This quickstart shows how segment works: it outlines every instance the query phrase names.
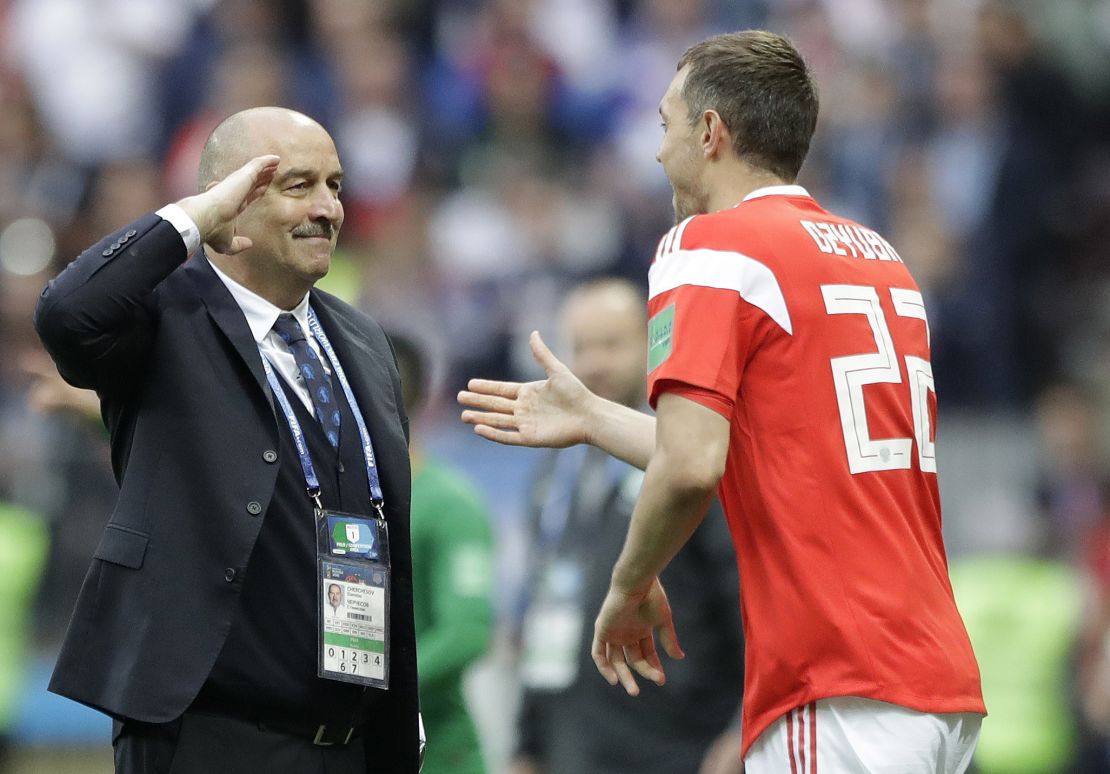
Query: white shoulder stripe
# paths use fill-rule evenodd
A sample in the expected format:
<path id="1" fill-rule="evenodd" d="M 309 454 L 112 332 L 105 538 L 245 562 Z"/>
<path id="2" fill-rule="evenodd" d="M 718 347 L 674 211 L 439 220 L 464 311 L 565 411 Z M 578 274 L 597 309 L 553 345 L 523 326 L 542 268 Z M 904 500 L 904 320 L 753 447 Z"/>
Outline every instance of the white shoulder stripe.
<path id="1" fill-rule="evenodd" d="M 661 242 L 660 258 L 669 251 L 674 234 L 675 229 L 672 227 L 666 234 Z"/>
<path id="2" fill-rule="evenodd" d="M 695 216 L 690 216 L 672 228 L 662 237 L 657 248 L 656 255 L 656 261 L 664 255 L 680 248 L 683 233 L 687 225 Z"/>
<path id="3" fill-rule="evenodd" d="M 673 241 L 669 246 L 669 251 L 673 252 L 681 249 L 681 241 L 686 228 L 694 216 L 689 216 L 682 221 L 673 229 L 674 237 Z"/>
<path id="4" fill-rule="evenodd" d="M 744 300 L 762 310 L 787 333 L 792 335 L 792 324 L 783 293 L 777 279 L 771 269 L 761 262 L 740 253 L 707 249 L 678 250 L 670 253 L 664 252 L 649 270 L 649 298 L 653 298 L 669 290 L 686 285 L 732 290 L 738 293 Z"/>

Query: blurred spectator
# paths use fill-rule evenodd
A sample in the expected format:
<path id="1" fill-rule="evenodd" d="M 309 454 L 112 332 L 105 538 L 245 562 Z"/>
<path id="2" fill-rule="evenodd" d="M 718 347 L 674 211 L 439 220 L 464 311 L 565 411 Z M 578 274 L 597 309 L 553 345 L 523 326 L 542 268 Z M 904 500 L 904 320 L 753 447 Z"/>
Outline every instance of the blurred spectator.
<path id="1" fill-rule="evenodd" d="M 437 120 L 429 125 L 428 149 L 439 172 L 449 178 L 452 170 L 465 178 L 468 167 L 482 166 L 489 156 L 501 151 L 520 156 L 553 154 L 557 149 L 557 133 L 553 118 L 561 74 L 555 61 L 533 40 L 529 26 L 528 3 L 511 0 L 486 0 L 475 14 L 445 15 L 442 29 L 443 45 L 429 71 L 428 106 Z"/>
<path id="2" fill-rule="evenodd" d="M 933 3 L 929 0 L 900 0 L 896 4 L 900 26 L 891 49 L 890 58 L 896 84 L 895 95 L 901 130 L 910 141 L 920 140 L 932 130 L 932 91 L 937 66 L 941 57 L 936 47 L 933 26 Z"/>
<path id="3" fill-rule="evenodd" d="M 954 592 L 980 664 L 984 698 L 992 720 L 984 724 L 974 760 L 975 770 L 980 774 L 1048 774 L 1068 772 L 1076 749 L 1077 732 L 1070 691 L 1071 658 L 1077 637 L 1082 605 L 1081 584 L 1072 566 L 1030 547 L 1025 550 L 962 558 L 952 562 L 950 570 Z"/>
<path id="4" fill-rule="evenodd" d="M 292 101 L 286 85 L 288 64 L 279 49 L 269 41 L 251 41 L 230 44 L 217 54 L 210 66 L 213 71 L 211 90 L 205 97 L 199 109 L 187 118 L 171 136 L 165 157 L 165 173 L 168 198 L 180 198 L 197 193 L 196 171 L 205 141 L 215 127 L 226 117 L 249 107 L 261 105 L 283 105 Z"/>
<path id="5" fill-rule="evenodd" d="M 471 483 L 443 463 L 425 455 L 419 439 L 428 378 L 426 358 L 413 341 L 394 333 L 391 337 L 401 377 L 404 402 L 414 439 L 410 442 L 413 475 L 411 509 L 414 608 L 420 681 L 420 705 L 429 743 L 422 771 L 426 774 L 481 774 L 485 771 L 479 739 L 463 698 L 462 683 L 466 669 L 486 652 L 492 632 L 492 538 L 487 509 Z"/>
<path id="6" fill-rule="evenodd" d="M 38 642 L 51 650 L 60 644 L 85 574 L 83 570 L 92 548 L 96 545 L 117 493 L 110 466 L 107 439 L 101 419 L 99 401 L 93 392 L 72 387 L 62 380 L 52 362 L 42 350 L 32 350 L 23 357 L 22 367 L 30 382 L 27 398 L 30 406 L 39 416 L 37 424 L 42 435 L 41 464 L 44 470 L 46 489 L 39 498 L 50 537 L 45 573 L 38 589 L 35 622 Z"/>
<path id="7" fill-rule="evenodd" d="M 0 500 L 0 567 L 4 568 L 0 576 L 0 645 L 0 771 L 8 771 L 10 731 L 19 712 L 19 702 L 31 653 L 31 627 L 34 593 L 41 571 L 47 544 L 47 534 L 41 521 L 33 513 Z"/>
<path id="8" fill-rule="evenodd" d="M 157 102 L 156 66 L 176 52 L 184 40 L 202 0 L 15 0 L 11 11 L 9 37 L 4 47 L 25 75 L 49 131 L 73 161 L 89 164 L 154 150 L 160 127 L 148 108 Z"/>
<path id="9" fill-rule="evenodd" d="M 35 622 L 38 642 L 51 649 L 61 641 L 85 574 L 88 558 L 113 507 L 117 491 L 110 464 L 108 444 L 95 394 L 66 385 L 42 350 L 31 329 L 31 314 L 46 278 L 42 273 L 24 279 L 0 274 L 0 286 L 13 295 L 4 300 L 6 313 L 11 315 L 3 330 L 16 338 L 7 342 L 6 351 L 17 354 L 7 362 L 19 387 L 20 405 L 27 412 L 19 423 L 11 426 L 11 437 L 21 439 L 10 446 L 22 456 L 13 479 L 16 498 L 43 515 L 51 540 L 43 581 L 38 590 Z M 149 210 L 161 199 L 158 167 L 149 159 L 133 158 L 104 164 L 89 180 L 89 203 L 62 234 L 67 245 L 86 243 Z"/>
<path id="10" fill-rule="evenodd" d="M 686 659 L 668 664 L 668 681 L 663 687 L 647 684 L 635 699 L 597 678 L 590 655 L 593 617 L 606 595 L 612 566 L 621 548 L 643 473 L 591 447 L 574 447 L 544 455 L 531 495 L 529 572 L 521 625 L 520 676 L 524 690 L 517 725 L 518 738 L 513 774 L 633 774 L 695 772 L 719 735 L 736 738 L 731 761 L 739 765 L 739 725 L 726 731 L 727 719 L 738 714 L 742 680 L 742 644 L 737 614 L 739 583 L 727 525 L 717 504 L 662 576 L 675 609 L 675 622 L 689 648 Z M 646 318 L 640 290 L 624 280 L 602 279 L 576 287 L 565 300 L 560 317 L 569 366 L 598 395 L 638 409 L 645 404 Z"/>
<path id="11" fill-rule="evenodd" d="M 404 205 L 411 190 L 418 160 L 419 127 L 412 113 L 418 103 L 406 89 L 412 78 L 411 65 L 405 43 L 387 26 L 348 27 L 343 34 L 333 33 L 329 48 L 334 60 L 343 99 L 335 134 L 337 145 L 345 160 L 345 204 L 347 233 L 359 236 L 372 236 L 382 220 L 388 218 Z"/>
<path id="12" fill-rule="evenodd" d="M 433 213 L 429 225 L 429 247 L 439 270 L 446 315 L 454 324 L 447 337 L 449 349 L 456 358 L 454 373 L 508 374 L 530 367 L 530 356 L 517 352 L 532 329 L 550 327 L 555 317 L 555 301 L 574 278 L 600 272 L 615 259 L 621 234 L 618 208 L 602 189 L 592 187 L 588 178 L 573 189 L 554 166 L 539 157 L 504 152 L 490 156 L 473 183 L 447 196 Z"/>
<path id="13" fill-rule="evenodd" d="M 64 223 L 74 216 L 81 203 L 84 180 L 76 165 L 66 158 L 64 153 L 52 143 L 33 98 L 33 93 L 20 71 L 6 68 L 0 63 L 0 229 L 22 216 L 48 217 L 51 223 Z M 20 262 L 28 256 L 19 256 Z"/>
<path id="14" fill-rule="evenodd" d="M 989 285 L 998 298 L 992 316 L 1001 321 L 992 340 L 996 375 L 983 396 L 989 404 L 1027 402 L 1044 384 L 1039 375 L 1049 376 L 1058 370 L 1058 346 L 1045 322 L 1057 313 L 1046 305 L 1044 291 L 1060 268 L 1059 262 L 1048 259 L 1059 251 L 1060 239 L 1051 217 L 1052 208 L 1061 197 L 1065 182 L 1073 171 L 1077 150 L 1090 128 L 1089 118 L 1066 78 L 1037 43 L 1025 16 L 1010 3 L 988 0 L 979 13 L 977 43 L 987 59 L 996 82 L 1001 115 L 997 180 L 984 221 L 968 243 L 968 255 L 981 262 L 982 273 L 970 278 L 980 290 Z"/>
<path id="15" fill-rule="evenodd" d="M 715 29 L 707 0 L 676 3 L 667 0 L 643 0 L 633 6 L 632 16 L 622 30 L 618 43 L 620 53 L 616 83 L 618 101 L 612 131 L 614 149 L 621 171 L 614 184 L 631 195 L 641 192 L 656 201 L 662 200 L 669 210 L 670 191 L 661 169 L 655 160 L 661 136 L 658 112 L 660 84 L 667 84 L 673 76 L 676 62 L 685 49 Z M 669 211 L 663 220 L 649 225 L 657 227 L 650 246 L 642 255 L 652 255 L 659 233 L 672 225 Z"/>
<path id="16" fill-rule="evenodd" d="M 1110 505 L 1107 501 L 1107 460 L 1098 436 L 1097 405 L 1085 389 L 1078 384 L 1058 383 L 1046 389 L 1036 401 L 1036 418 L 1041 444 L 1042 474 L 1037 488 L 1045 534 L 1058 554 L 1087 569 L 1104 595 L 1110 598 L 1110 541 L 1094 539 L 1103 536 L 1110 516 Z"/>
<path id="17" fill-rule="evenodd" d="M 29 90 L 21 78 L 13 71 L 0 69 L 0 221 L 4 222 L 40 209 L 28 194 L 38 166 L 46 148 L 46 139 L 43 135 L 43 128 L 34 107 Z"/>
<path id="18" fill-rule="evenodd" d="M 272 105 L 290 107 L 306 113 L 331 130 L 339 101 L 329 66 L 314 44 L 309 6 L 302 0 L 197 0 L 210 5 L 192 26 L 179 54 L 160 70 L 162 93 L 160 102 L 166 123 L 160 139 L 166 158 L 168 196 L 172 198 L 196 193 L 195 169 L 205 137 L 220 120 L 249 106 Z"/>

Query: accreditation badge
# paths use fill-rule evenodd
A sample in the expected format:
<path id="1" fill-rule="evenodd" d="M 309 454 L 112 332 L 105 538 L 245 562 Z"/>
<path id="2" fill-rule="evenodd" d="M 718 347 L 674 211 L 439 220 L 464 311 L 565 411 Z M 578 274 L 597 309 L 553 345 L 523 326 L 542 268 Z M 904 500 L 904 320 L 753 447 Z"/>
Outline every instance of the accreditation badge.
<path id="1" fill-rule="evenodd" d="M 387 525 L 384 520 L 325 510 L 319 515 L 318 544 L 318 677 L 386 689 L 389 681 L 389 616 L 390 569 Z"/>
<path id="2" fill-rule="evenodd" d="M 569 687 L 577 677 L 581 655 L 580 651 L 586 612 L 581 601 L 582 569 L 578 561 L 561 558 L 550 563 L 543 572 L 524 620 L 520 678 L 527 688 L 540 690 L 555 691 Z"/>

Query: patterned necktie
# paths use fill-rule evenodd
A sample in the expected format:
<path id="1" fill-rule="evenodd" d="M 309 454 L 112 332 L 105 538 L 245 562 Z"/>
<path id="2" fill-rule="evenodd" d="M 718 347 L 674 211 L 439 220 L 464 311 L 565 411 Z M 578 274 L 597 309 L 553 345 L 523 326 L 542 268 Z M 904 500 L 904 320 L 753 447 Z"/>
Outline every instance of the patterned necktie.
<path id="1" fill-rule="evenodd" d="M 286 343 L 293 355 L 298 369 L 309 392 L 316 416 L 333 448 L 337 448 L 339 442 L 340 412 L 333 393 L 331 381 L 314 349 L 308 344 L 303 328 L 291 313 L 282 313 L 278 317 L 273 327 L 274 332 Z"/>

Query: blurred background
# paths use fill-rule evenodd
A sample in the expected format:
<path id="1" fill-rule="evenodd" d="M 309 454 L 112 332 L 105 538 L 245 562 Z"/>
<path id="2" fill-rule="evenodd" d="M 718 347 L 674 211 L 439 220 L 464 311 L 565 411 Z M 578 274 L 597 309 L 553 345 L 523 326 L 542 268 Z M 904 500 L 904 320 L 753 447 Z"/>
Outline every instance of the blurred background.
<path id="1" fill-rule="evenodd" d="M 685 47 L 712 33 L 759 26 L 790 35 L 813 68 L 823 103 L 818 133 L 800 180 L 825 207 L 881 230 L 909 263 L 927 299 L 940 412 L 938 454 L 953 583 L 978 653 L 990 710 L 977 765 L 982 772 L 1110 771 L 1110 466 L 1110 0 L 175 0 L 0 0 L 0 728 L 8 771 L 111 771 L 107 720 L 44 691 L 47 677 L 88 562 L 114 498 L 104 430 L 53 382 L 30 321 L 43 284 L 86 246 L 140 214 L 195 192 L 196 163 L 206 134 L 226 115 L 252 105 L 279 104 L 305 111 L 332 131 L 344 163 L 346 220 L 332 273 L 322 283 L 431 352 L 434 398 L 416 432 L 423 446 L 474 479 L 488 504 L 496 542 L 498 631 L 511 631 L 525 561 L 523 511 L 537 452 L 507 450 L 479 441 L 458 421 L 453 396 L 469 377 L 535 378 L 525 337 L 537 328 L 558 346 L 556 313 L 567 288 L 602 274 L 626 277 L 645 288 L 649 256 L 672 221 L 670 190 L 654 155 L 661 136 L 656 107 Z M 502 634 L 467 679 L 489 769 L 502 771 L 511 747 L 515 684 L 511 637 Z"/>

